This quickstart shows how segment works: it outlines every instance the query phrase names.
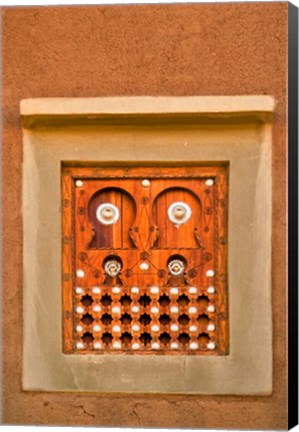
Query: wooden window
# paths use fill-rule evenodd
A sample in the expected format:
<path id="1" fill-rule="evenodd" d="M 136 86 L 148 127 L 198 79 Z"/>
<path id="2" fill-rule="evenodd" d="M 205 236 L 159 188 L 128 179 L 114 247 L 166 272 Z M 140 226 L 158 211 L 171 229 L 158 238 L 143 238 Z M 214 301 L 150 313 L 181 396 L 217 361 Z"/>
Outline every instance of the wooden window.
<path id="1" fill-rule="evenodd" d="M 228 353 L 227 256 L 228 166 L 154 167 L 73 167 L 63 166 L 62 171 L 62 227 L 64 352 L 75 354 L 176 354 L 223 355 Z"/>

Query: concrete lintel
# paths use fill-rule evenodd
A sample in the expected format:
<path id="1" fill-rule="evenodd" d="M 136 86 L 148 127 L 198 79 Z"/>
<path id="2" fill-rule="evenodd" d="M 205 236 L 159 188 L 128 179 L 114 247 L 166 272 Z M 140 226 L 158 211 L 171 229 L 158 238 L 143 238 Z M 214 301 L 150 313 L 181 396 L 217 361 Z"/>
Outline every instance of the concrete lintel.
<path id="1" fill-rule="evenodd" d="M 20 110 L 24 127 L 29 128 L 39 125 L 52 125 L 62 123 L 104 123 L 112 121 L 127 122 L 138 120 L 161 122 L 177 117 L 183 122 L 205 119 L 205 122 L 225 119 L 226 123 L 230 118 L 232 122 L 241 117 L 243 121 L 264 122 L 271 121 L 275 105 L 274 97 L 267 95 L 254 95 L 252 96 L 202 96 L 180 97 L 152 97 L 148 96 L 132 97 L 110 97 L 88 98 L 47 98 L 25 99 L 21 101 Z"/>

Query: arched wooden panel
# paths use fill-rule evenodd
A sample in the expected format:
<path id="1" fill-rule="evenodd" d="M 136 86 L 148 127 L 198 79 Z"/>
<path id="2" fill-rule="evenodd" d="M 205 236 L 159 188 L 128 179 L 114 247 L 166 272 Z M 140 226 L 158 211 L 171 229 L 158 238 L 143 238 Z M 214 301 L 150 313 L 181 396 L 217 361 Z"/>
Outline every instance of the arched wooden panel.
<path id="1" fill-rule="evenodd" d="M 95 193 L 91 198 L 88 207 L 88 215 L 90 223 L 93 227 L 94 233 L 93 237 L 90 242 L 88 248 L 91 249 L 126 249 L 134 247 L 129 234 L 129 231 L 134 221 L 136 212 L 136 207 L 133 198 L 123 190 L 114 188 L 107 188 Z M 97 213 L 98 209 L 105 204 L 109 204 L 116 208 L 118 213 L 117 222 L 110 221 L 106 224 L 98 220 Z"/>
<path id="2" fill-rule="evenodd" d="M 195 228 L 198 228 L 201 223 L 201 205 L 199 197 L 195 196 L 193 192 L 185 188 L 176 187 L 174 188 L 166 189 L 158 195 L 153 205 L 153 219 L 158 227 L 159 231 L 159 235 L 155 247 L 161 249 L 198 248 L 198 244 L 195 235 Z M 186 204 L 186 207 L 189 208 L 191 213 L 189 218 L 184 222 L 177 224 L 170 219 L 169 214 L 170 207 L 175 203 L 180 204 Z"/>

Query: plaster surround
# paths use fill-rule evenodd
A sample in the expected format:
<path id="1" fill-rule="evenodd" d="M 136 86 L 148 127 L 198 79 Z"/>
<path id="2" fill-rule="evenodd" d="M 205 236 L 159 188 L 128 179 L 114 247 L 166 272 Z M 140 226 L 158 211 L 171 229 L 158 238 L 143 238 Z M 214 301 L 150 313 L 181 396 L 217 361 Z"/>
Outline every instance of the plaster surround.
<path id="1" fill-rule="evenodd" d="M 272 118 L 275 100 L 269 96 L 196 96 L 192 97 L 138 97 L 30 99 L 21 101 L 21 112 L 23 123 L 24 161 L 23 165 L 24 307 L 23 390 L 98 392 L 103 393 L 144 393 L 266 395 L 272 393 L 272 331 L 271 288 L 272 138 Z M 62 164 L 111 166 L 124 165 L 200 165 L 208 162 L 229 164 L 228 250 L 230 346 L 229 355 L 221 357 L 181 356 L 165 356 L 93 355 L 75 356 L 62 354 L 61 272 L 61 192 L 60 177 Z"/>

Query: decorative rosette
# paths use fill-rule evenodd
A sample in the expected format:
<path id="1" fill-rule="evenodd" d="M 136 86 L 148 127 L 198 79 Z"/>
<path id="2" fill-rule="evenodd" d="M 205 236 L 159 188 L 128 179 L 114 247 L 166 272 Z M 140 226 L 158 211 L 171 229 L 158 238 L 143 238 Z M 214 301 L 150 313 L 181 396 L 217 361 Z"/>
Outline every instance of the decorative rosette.
<path id="1" fill-rule="evenodd" d="M 185 269 L 185 266 L 183 261 L 178 259 L 176 259 L 169 262 L 168 265 L 169 272 L 174 276 L 178 276 L 183 274 Z"/>
<path id="2" fill-rule="evenodd" d="M 110 260 L 106 262 L 104 266 L 105 273 L 111 277 L 114 277 L 118 275 L 121 269 L 121 264 L 116 260 Z"/>
<path id="3" fill-rule="evenodd" d="M 114 224 L 118 221 L 119 217 L 119 210 L 114 204 L 108 203 L 103 203 L 97 207 L 96 213 L 96 217 L 99 222 L 104 225 L 110 225 Z"/>
<path id="4" fill-rule="evenodd" d="M 168 211 L 168 217 L 171 222 L 175 224 L 176 227 L 178 227 L 182 224 L 186 223 L 189 219 L 191 217 L 192 211 L 189 205 L 184 202 L 174 202 L 169 206 Z"/>

